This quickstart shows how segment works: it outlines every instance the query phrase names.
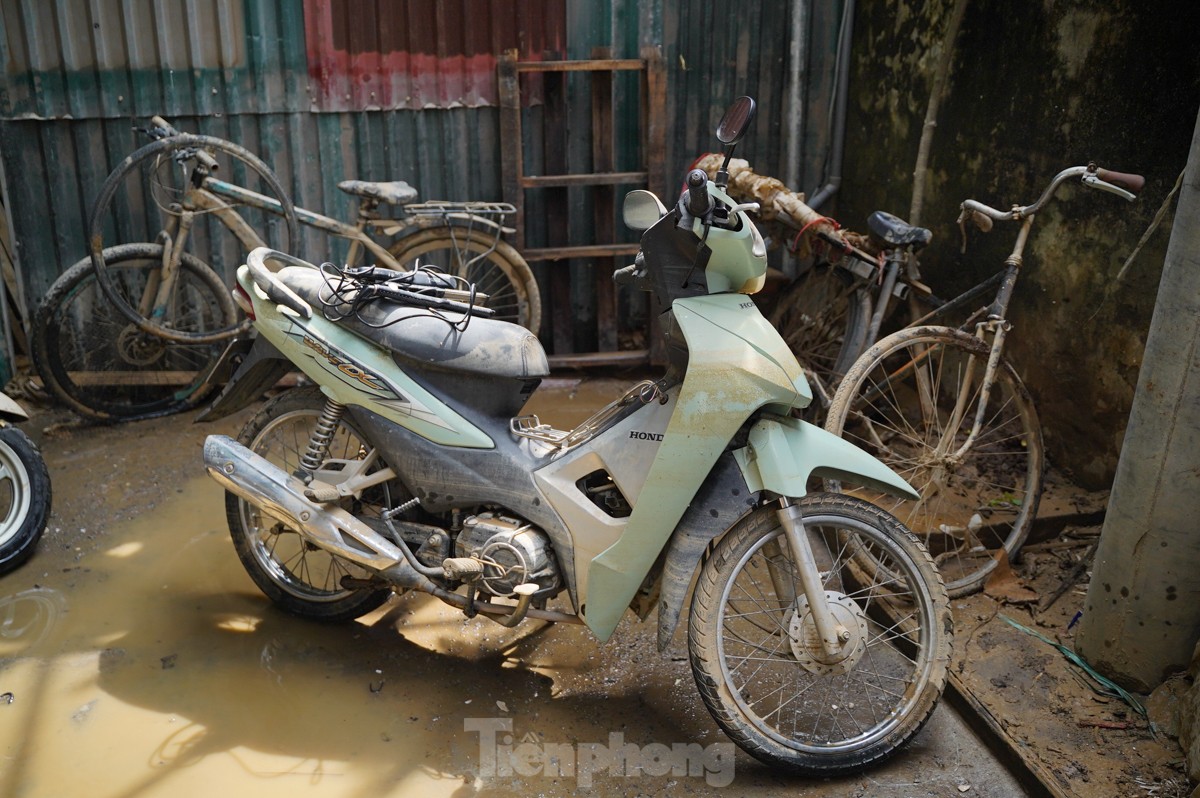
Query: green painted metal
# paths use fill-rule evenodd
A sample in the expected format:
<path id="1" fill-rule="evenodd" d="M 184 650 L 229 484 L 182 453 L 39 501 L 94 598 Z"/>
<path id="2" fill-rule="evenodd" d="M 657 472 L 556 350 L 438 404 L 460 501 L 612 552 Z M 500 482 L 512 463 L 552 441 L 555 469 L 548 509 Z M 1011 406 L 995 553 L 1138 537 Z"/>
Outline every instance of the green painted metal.
<path id="1" fill-rule="evenodd" d="M 318 310 L 307 321 L 291 311 L 270 301 L 255 283 L 247 267 L 238 269 L 237 281 L 254 301 L 257 330 L 295 365 L 320 385 L 323 392 L 342 404 L 360 406 L 439 444 L 468 448 L 494 449 L 494 443 L 488 435 L 476 428 L 396 367 L 388 352 L 323 317 Z"/>
<path id="2" fill-rule="evenodd" d="M 878 460 L 844 440 L 800 419 L 781 416 L 757 421 L 750 431 L 748 446 L 734 452 L 750 491 L 767 490 L 783 496 L 797 496 L 805 494 L 810 476 L 836 479 L 852 484 L 861 485 L 915 500 L 921 497 L 907 482 Z"/>
<path id="3" fill-rule="evenodd" d="M 689 348 L 688 370 L 673 415 L 622 537 L 590 563 L 583 615 L 588 626 L 602 641 L 609 637 L 709 471 L 742 424 L 757 410 L 767 406 L 782 412 L 808 404 L 807 387 L 799 365 L 785 343 L 747 297 L 737 294 L 719 294 L 675 300 L 671 310 Z"/>

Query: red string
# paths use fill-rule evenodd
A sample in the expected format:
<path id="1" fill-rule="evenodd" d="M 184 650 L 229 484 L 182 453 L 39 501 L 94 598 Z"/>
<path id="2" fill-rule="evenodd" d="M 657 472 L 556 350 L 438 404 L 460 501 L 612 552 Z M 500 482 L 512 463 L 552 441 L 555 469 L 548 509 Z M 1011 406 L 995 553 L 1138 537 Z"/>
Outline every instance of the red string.
<path id="1" fill-rule="evenodd" d="M 827 222 L 836 230 L 841 229 L 840 224 L 835 220 L 831 218 L 822 216 L 815 219 L 804 225 L 796 235 L 790 247 L 790 251 L 795 252 L 799 245 L 800 240 L 811 227 L 822 222 Z"/>

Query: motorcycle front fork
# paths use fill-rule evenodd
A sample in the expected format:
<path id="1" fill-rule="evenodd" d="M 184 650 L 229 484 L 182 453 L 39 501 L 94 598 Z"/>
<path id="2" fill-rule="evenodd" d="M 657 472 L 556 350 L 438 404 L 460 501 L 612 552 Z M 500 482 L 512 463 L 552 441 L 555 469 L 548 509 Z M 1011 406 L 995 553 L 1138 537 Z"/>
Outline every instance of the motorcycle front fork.
<path id="1" fill-rule="evenodd" d="M 800 507 L 786 497 L 782 497 L 777 514 L 783 529 L 810 611 L 824 651 L 830 657 L 838 655 L 851 636 L 851 632 L 833 616 L 809 538 L 805 530 Z M 772 578 L 777 582 L 788 577 L 785 573 Z M 780 594 L 777 585 L 777 595 L 790 596 L 790 591 Z"/>

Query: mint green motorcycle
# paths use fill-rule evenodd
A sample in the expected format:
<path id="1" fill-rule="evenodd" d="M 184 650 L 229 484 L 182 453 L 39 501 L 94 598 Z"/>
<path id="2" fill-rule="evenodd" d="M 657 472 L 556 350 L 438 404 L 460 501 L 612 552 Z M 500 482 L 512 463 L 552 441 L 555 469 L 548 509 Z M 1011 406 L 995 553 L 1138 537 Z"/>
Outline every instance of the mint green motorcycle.
<path id="1" fill-rule="evenodd" d="M 356 618 L 380 606 L 393 593 L 415 589 L 511 628 L 527 619 L 584 624 L 604 642 L 629 608 L 644 621 L 656 606 L 659 650 L 668 647 L 693 584 L 687 640 L 700 697 L 726 733 L 750 754 L 776 766 L 816 774 L 852 771 L 889 756 L 911 740 L 932 713 L 945 682 L 952 632 L 947 595 L 931 559 L 918 540 L 887 512 L 853 497 L 808 491 L 826 477 L 915 498 L 912 488 L 885 465 L 853 446 L 791 415 L 812 401 L 808 384 L 788 347 L 747 296 L 762 287 L 766 268 L 765 243 L 741 207 L 702 172 L 691 172 L 679 202 L 670 211 L 650 192 L 634 191 L 624 203 L 626 224 L 644 231 L 637 261 L 614 278 L 654 293 L 670 362 L 661 379 L 640 384 L 573 430 L 558 430 L 520 411 L 549 368 L 539 339 L 520 326 L 492 319 L 474 289 L 436 272 L 314 266 L 277 251 L 257 248 L 238 271 L 235 298 L 254 321 L 257 336 L 207 418 L 219 417 L 251 404 L 288 369 L 300 369 L 316 386 L 288 390 L 267 403 L 237 438 L 209 435 L 203 451 L 207 472 L 227 490 L 228 521 L 238 555 L 252 578 L 274 603 L 298 615 L 326 620 Z M 754 116 L 754 101 L 740 97 L 716 130 L 728 158 Z"/>

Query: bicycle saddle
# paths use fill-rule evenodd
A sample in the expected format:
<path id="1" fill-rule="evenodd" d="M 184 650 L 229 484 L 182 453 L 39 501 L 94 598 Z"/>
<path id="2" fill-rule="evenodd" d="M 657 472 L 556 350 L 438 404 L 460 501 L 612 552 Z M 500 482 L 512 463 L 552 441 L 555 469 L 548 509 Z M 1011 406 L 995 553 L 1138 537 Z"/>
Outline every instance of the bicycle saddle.
<path id="1" fill-rule="evenodd" d="M 927 245 L 932 240 L 932 232 L 927 229 L 911 225 L 894 215 L 881 211 L 877 211 L 868 216 L 868 227 L 871 233 L 890 247 L 911 247 L 916 251 Z"/>
<path id="2" fill-rule="evenodd" d="M 346 180 L 338 183 L 338 188 L 351 195 L 369 198 L 395 205 L 401 205 L 414 201 L 418 196 L 418 190 L 403 181 L 381 182 L 375 182 L 355 180 Z"/>

